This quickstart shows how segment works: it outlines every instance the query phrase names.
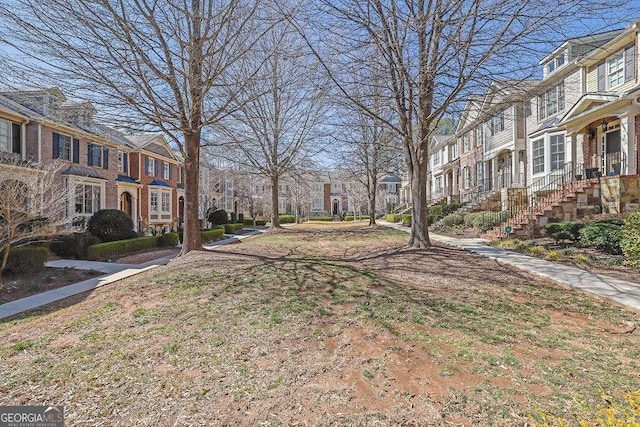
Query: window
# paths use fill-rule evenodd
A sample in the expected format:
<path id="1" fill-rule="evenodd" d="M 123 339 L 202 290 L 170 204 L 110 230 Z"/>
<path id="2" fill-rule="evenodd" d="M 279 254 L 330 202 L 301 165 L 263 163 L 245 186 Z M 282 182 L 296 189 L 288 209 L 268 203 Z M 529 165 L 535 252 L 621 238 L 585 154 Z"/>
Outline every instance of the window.
<path id="1" fill-rule="evenodd" d="M 162 191 L 161 194 L 161 212 L 165 213 L 169 213 L 171 210 L 171 196 L 170 192 L 166 191 Z"/>
<path id="2" fill-rule="evenodd" d="M 449 153 L 450 160 L 454 160 L 458 158 L 458 148 L 457 143 L 452 143 L 454 144 L 449 145 Z"/>
<path id="3" fill-rule="evenodd" d="M 102 146 L 93 144 L 88 144 L 88 165 L 90 166 L 103 167 L 104 157 L 104 150 Z"/>
<path id="4" fill-rule="evenodd" d="M 10 152 L 11 142 L 11 126 L 10 122 L 4 120 L 0 120 L 0 152 Z"/>
<path id="5" fill-rule="evenodd" d="M 550 151 L 551 171 L 561 169 L 564 165 L 565 146 L 564 139 L 564 135 L 554 135 L 550 137 Z"/>
<path id="6" fill-rule="evenodd" d="M 101 187 L 97 184 L 90 184 L 78 184 L 75 188 L 75 214 L 92 215 L 100 209 L 101 203 Z"/>
<path id="7" fill-rule="evenodd" d="M 491 134 L 492 136 L 504 130 L 505 128 L 504 111 L 501 111 L 491 118 L 490 124 L 490 128 Z"/>
<path id="8" fill-rule="evenodd" d="M 178 166 L 177 177 L 177 182 L 178 184 L 182 184 L 182 167 L 180 166 Z"/>
<path id="9" fill-rule="evenodd" d="M 72 139 L 70 136 L 53 133 L 53 158 L 59 158 L 65 160 L 71 161 L 72 159 L 71 155 L 72 149 Z"/>
<path id="10" fill-rule="evenodd" d="M 544 164 L 544 139 L 540 139 L 532 142 L 533 166 L 533 173 L 535 174 L 544 172 L 545 169 Z"/>
<path id="11" fill-rule="evenodd" d="M 439 196 L 443 194 L 444 188 L 443 190 L 443 185 L 442 176 L 439 176 L 435 178 L 435 192 L 436 196 Z"/>
<path id="12" fill-rule="evenodd" d="M 465 189 L 469 189 L 471 186 L 471 171 L 469 167 L 470 166 L 466 166 L 462 169 L 463 187 Z"/>
<path id="13" fill-rule="evenodd" d="M 483 182 L 484 180 L 484 166 L 482 161 L 480 161 L 476 163 L 476 184 L 480 186 L 484 184 Z"/>
<path id="14" fill-rule="evenodd" d="M 120 151 L 118 151 L 117 156 L 118 168 L 118 172 L 127 173 L 128 173 L 128 153 Z"/>
<path id="15" fill-rule="evenodd" d="M 523 105 L 524 115 L 526 117 L 528 117 L 532 115 L 531 101 L 529 100 L 527 101 L 525 101 Z"/>
<path id="16" fill-rule="evenodd" d="M 624 83 L 624 53 L 620 51 L 620 53 L 611 57 L 607 61 L 607 79 L 609 89 L 614 88 Z"/>
<path id="17" fill-rule="evenodd" d="M 538 98 L 538 119 L 541 120 L 564 110 L 564 83 L 562 83 L 548 90 Z"/>
<path id="18" fill-rule="evenodd" d="M 146 157 L 146 161 L 147 175 L 150 176 L 155 176 L 155 163 L 154 159 L 150 158 L 151 157 Z"/>
<path id="19" fill-rule="evenodd" d="M 170 164 L 166 162 L 163 162 L 162 165 L 162 173 L 163 179 L 168 180 L 170 179 Z"/>
<path id="20" fill-rule="evenodd" d="M 470 135 L 471 134 L 467 133 L 463 135 L 463 148 L 462 150 L 464 154 L 470 150 Z"/>
<path id="21" fill-rule="evenodd" d="M 158 192 L 156 191 L 151 191 L 150 194 L 150 211 L 153 212 L 158 212 Z"/>
<path id="22" fill-rule="evenodd" d="M 562 66 L 565 62 L 565 51 L 563 51 L 560 55 L 554 58 L 548 63 L 547 64 L 547 69 L 549 74 L 553 72 Z"/>
<path id="23" fill-rule="evenodd" d="M 437 150 L 433 153 L 432 158 L 432 162 L 434 166 L 439 165 L 441 162 L 440 150 Z"/>
<path id="24" fill-rule="evenodd" d="M 480 126 L 476 128 L 476 146 L 482 146 L 484 142 L 484 134 L 483 125 L 480 125 Z"/>

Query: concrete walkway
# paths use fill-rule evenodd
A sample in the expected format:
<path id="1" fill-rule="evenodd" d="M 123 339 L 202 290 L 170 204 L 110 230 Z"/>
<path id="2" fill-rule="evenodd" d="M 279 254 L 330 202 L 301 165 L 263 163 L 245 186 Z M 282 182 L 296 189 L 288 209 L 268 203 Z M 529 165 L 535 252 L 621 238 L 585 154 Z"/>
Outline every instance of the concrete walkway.
<path id="1" fill-rule="evenodd" d="M 640 311 L 640 284 L 626 281 L 568 266 L 487 245 L 488 240 L 479 238 L 456 238 L 430 233 L 430 238 L 434 241 L 440 242 L 472 252 L 493 259 L 502 264 L 509 265 L 555 282 L 573 289 L 581 290 Z M 408 233 L 411 229 L 398 224 L 394 224 L 383 221 L 376 221 L 381 225 L 391 227 Z"/>
<path id="2" fill-rule="evenodd" d="M 90 270 L 96 270 L 107 274 L 99 277 L 93 278 L 21 299 L 0 305 L 0 319 L 10 317 L 32 309 L 38 308 L 62 299 L 95 289 L 169 263 L 175 256 L 168 256 L 137 265 L 77 260 L 59 260 L 48 262 L 46 267 L 71 268 Z M 212 250 L 218 246 L 237 243 L 243 239 L 261 233 L 261 230 L 246 230 L 242 235 L 226 235 L 225 239 L 205 244 L 203 247 L 208 250 Z"/>

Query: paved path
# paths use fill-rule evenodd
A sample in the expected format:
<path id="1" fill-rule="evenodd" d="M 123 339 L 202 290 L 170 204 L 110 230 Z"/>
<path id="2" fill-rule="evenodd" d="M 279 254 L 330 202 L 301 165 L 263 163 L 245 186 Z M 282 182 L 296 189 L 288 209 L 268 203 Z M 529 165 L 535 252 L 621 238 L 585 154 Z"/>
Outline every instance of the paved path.
<path id="1" fill-rule="evenodd" d="M 40 307 L 65 298 L 98 288 L 125 278 L 132 276 L 168 263 L 174 256 L 172 255 L 137 265 L 77 260 L 59 260 L 48 262 L 46 267 L 72 268 L 90 270 L 96 270 L 108 274 L 66 286 L 0 305 L 0 319 L 10 317 L 32 309 Z M 203 245 L 205 249 L 212 250 L 218 246 L 235 243 L 245 238 L 261 233 L 259 230 L 246 231 L 243 235 L 229 236 L 225 239 Z"/>
<path id="2" fill-rule="evenodd" d="M 479 238 L 456 238 L 430 233 L 430 239 L 482 255 L 498 262 L 518 268 L 568 287 L 588 292 L 640 311 L 640 284 L 626 281 L 568 266 L 487 245 L 488 240 Z M 378 221 L 379 224 L 407 232 L 411 230 L 407 227 L 382 221 Z"/>

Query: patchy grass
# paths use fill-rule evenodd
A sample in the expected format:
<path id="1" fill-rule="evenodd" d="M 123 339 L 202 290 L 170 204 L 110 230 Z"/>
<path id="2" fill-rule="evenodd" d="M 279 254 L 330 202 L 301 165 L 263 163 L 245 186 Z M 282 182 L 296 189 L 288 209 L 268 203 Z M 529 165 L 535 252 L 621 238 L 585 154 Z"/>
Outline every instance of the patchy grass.
<path id="1" fill-rule="evenodd" d="M 637 388 L 640 356 L 637 333 L 621 333 L 621 326 L 639 322 L 635 313 L 540 280 L 473 254 L 442 247 L 420 250 L 405 247 L 407 234 L 383 228 L 370 228 L 353 224 L 308 224 L 254 238 L 210 252 L 189 254 L 153 271 L 144 273 L 58 306 L 0 324 L 0 354 L 5 362 L 0 367 L 0 404 L 40 404 L 45 401 L 64 404 L 69 424 L 80 424 L 90 416 L 97 423 L 112 425 L 205 425 L 218 424 L 283 425 L 298 424 L 325 425 L 449 424 L 507 426 L 538 422 L 540 413 L 563 418 L 572 426 L 577 401 L 597 407 L 603 389 L 617 402 Z"/>

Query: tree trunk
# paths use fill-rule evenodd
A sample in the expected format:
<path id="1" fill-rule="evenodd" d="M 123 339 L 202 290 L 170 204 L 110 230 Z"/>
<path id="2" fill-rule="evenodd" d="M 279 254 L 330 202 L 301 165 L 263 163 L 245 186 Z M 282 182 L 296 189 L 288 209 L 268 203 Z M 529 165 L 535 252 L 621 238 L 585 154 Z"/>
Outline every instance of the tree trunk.
<path id="1" fill-rule="evenodd" d="M 279 215 L 279 201 L 278 197 L 279 191 L 278 184 L 279 186 L 279 176 L 274 174 L 271 178 L 271 183 L 272 191 L 271 189 L 272 203 L 271 228 L 280 228 Z"/>
<path id="2" fill-rule="evenodd" d="M 185 134 L 185 147 L 186 155 L 184 160 L 185 174 L 185 210 L 184 217 L 185 221 L 184 228 L 183 246 L 181 254 L 196 250 L 202 250 L 202 244 L 200 234 L 200 226 L 197 203 L 199 195 L 199 157 L 201 133 L 198 131 L 193 133 Z"/>
<path id="3" fill-rule="evenodd" d="M 428 212 L 427 195 L 427 164 L 421 156 L 417 156 L 411 168 L 410 179 L 410 183 L 412 198 L 412 215 L 411 236 L 409 245 L 413 247 L 420 248 L 430 247 L 431 243 L 429 237 L 427 216 Z"/>
<path id="4" fill-rule="evenodd" d="M 376 221 L 375 217 L 376 213 L 375 211 L 376 201 L 376 192 L 375 188 L 371 190 L 369 190 L 369 195 L 368 199 L 369 207 L 369 212 L 370 216 L 369 221 L 369 226 L 374 226 L 376 225 Z"/>

